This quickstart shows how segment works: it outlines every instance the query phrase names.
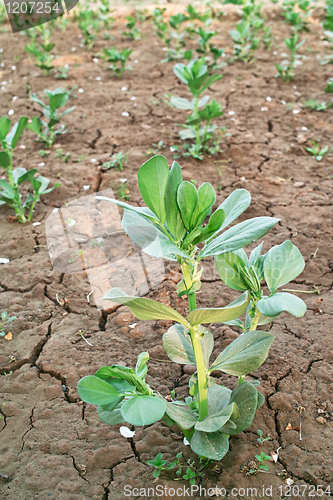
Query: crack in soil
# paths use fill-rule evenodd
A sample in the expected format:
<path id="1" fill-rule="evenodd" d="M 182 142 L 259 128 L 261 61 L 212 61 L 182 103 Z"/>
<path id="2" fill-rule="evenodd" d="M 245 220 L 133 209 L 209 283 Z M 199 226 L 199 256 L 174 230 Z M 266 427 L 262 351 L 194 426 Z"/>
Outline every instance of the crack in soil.
<path id="1" fill-rule="evenodd" d="M 23 451 L 25 444 L 25 439 L 24 439 L 27 434 L 34 428 L 33 420 L 33 416 L 34 410 L 35 410 L 37 406 L 36 406 L 32 408 L 29 418 L 30 422 L 30 426 L 28 430 L 23 434 L 22 439 L 22 445 L 21 449 L 18 453 L 17 455 L 18 455 L 23 452 Z"/>
<path id="2" fill-rule="evenodd" d="M 311 369 L 313 364 L 320 361 L 324 361 L 322 360 L 324 359 L 321 358 L 317 359 L 311 360 L 307 368 L 304 373 L 307 374 L 309 373 Z"/>
<path id="3" fill-rule="evenodd" d="M 4 425 L 0 431 L 1 432 L 6 428 L 7 424 L 7 417 L 3 410 L 0 407 L 0 416 L 1 414 L 4 420 Z"/>
<path id="4" fill-rule="evenodd" d="M 72 460 L 73 461 L 73 465 L 75 469 L 78 473 L 80 477 L 81 478 L 85 481 L 90 485 L 91 483 L 83 476 L 84 472 L 83 473 L 77 465 L 74 456 L 70 455 L 68 455 Z"/>
<path id="5" fill-rule="evenodd" d="M 90 141 L 88 141 L 88 144 L 89 148 L 94 149 L 96 148 L 96 144 L 98 140 L 102 137 L 102 134 L 100 130 L 98 128 L 97 131 L 97 136 L 93 139 Z"/>

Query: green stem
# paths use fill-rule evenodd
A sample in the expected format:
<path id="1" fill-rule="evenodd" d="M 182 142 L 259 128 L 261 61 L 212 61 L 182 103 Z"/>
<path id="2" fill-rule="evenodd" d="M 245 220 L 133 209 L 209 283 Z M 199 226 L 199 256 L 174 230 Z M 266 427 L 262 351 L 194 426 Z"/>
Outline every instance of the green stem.
<path id="1" fill-rule="evenodd" d="M 249 331 L 255 331 L 258 325 L 258 324 L 261 314 L 257 309 L 253 320 Z"/>
<path id="2" fill-rule="evenodd" d="M 194 103 L 193 118 L 196 119 L 198 118 L 198 96 L 195 96 L 194 99 Z M 200 123 L 196 125 L 195 124 L 196 140 L 196 144 L 199 145 L 201 144 L 200 139 Z"/>
<path id="3" fill-rule="evenodd" d="M 8 175 L 8 179 L 11 186 L 14 187 L 14 182 L 12 174 L 12 152 L 10 150 L 6 150 L 7 153 L 10 159 L 10 164 L 9 164 L 7 169 L 6 170 Z"/>
<path id="4" fill-rule="evenodd" d="M 207 377 L 205 364 L 201 345 L 200 340 L 200 336 L 198 333 L 198 328 L 190 327 L 190 332 L 196 363 L 198 380 L 199 402 L 199 421 L 203 420 L 208 414 L 208 391 L 206 387 Z"/>
<path id="5" fill-rule="evenodd" d="M 32 203 L 29 211 L 27 220 L 30 221 L 31 221 L 32 216 L 34 208 L 38 200 L 38 197 L 34 197 L 34 199 Z"/>
<path id="6" fill-rule="evenodd" d="M 189 312 L 191 312 L 196 309 L 196 300 L 195 293 L 190 293 L 189 295 L 188 293 L 189 308 Z"/>

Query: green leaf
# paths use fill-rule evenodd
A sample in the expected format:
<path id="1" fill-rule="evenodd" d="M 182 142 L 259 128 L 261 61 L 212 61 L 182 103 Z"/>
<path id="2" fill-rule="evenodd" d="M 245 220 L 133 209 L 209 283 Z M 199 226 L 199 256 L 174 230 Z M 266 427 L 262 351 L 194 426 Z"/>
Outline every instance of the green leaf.
<path id="1" fill-rule="evenodd" d="M 118 399 L 121 395 L 113 386 L 109 384 L 104 380 L 98 377 L 94 376 L 86 376 L 81 379 L 78 383 L 78 392 L 79 396 L 84 402 L 95 405 L 105 405 L 110 403 Z"/>
<path id="2" fill-rule="evenodd" d="M 147 363 L 149 359 L 149 355 L 148 352 L 143 352 L 138 355 L 135 371 L 136 375 L 137 375 L 144 380 L 147 373 Z"/>
<path id="3" fill-rule="evenodd" d="M 182 250 L 172 241 L 157 227 L 152 224 L 139 215 L 129 210 L 125 210 L 122 223 L 124 230 L 134 242 L 138 244 L 143 250 L 146 253 L 157 258 L 166 258 L 170 260 L 177 260 L 175 256 L 180 256 L 190 260 L 190 256 L 186 252 Z"/>
<path id="4" fill-rule="evenodd" d="M 181 215 L 184 226 L 188 230 L 192 229 L 191 221 L 193 213 L 198 202 L 198 194 L 196 189 L 194 185 L 187 181 L 182 181 L 178 188 L 177 193 L 177 202 Z"/>
<path id="5" fill-rule="evenodd" d="M 236 253 L 232 252 L 227 252 L 220 255 L 215 255 L 214 259 L 217 270 L 219 275 L 224 283 L 229 287 L 233 289 L 242 291 L 247 290 L 248 287 L 244 283 L 240 273 L 240 269 L 245 268 L 245 264 L 243 260 Z"/>
<path id="6" fill-rule="evenodd" d="M 191 223 L 191 227 L 195 227 L 201 224 L 210 211 L 212 207 L 216 200 L 216 194 L 214 189 L 210 183 L 206 182 L 199 186 L 199 188 L 197 193 L 198 197 L 198 201 L 192 214 Z"/>
<path id="7" fill-rule="evenodd" d="M 227 387 L 215 384 L 208 389 L 208 414 L 211 415 L 216 414 L 229 404 L 230 399 L 232 391 Z"/>
<path id="8" fill-rule="evenodd" d="M 0 179 L 0 188 L 2 188 L 7 196 L 11 199 L 13 199 L 15 196 L 16 191 L 15 188 L 10 185 L 7 181 Z"/>
<path id="9" fill-rule="evenodd" d="M 208 243 L 200 253 L 198 257 L 198 260 L 211 255 L 217 255 L 242 248 L 257 240 L 266 234 L 280 219 L 269 217 L 258 217 L 256 218 L 250 219 L 236 225 L 226 231 Z"/>
<path id="10" fill-rule="evenodd" d="M 206 432 L 215 432 L 219 430 L 222 426 L 226 424 L 234 412 L 237 417 L 237 407 L 235 403 L 232 403 L 227 406 L 215 414 L 208 416 L 201 421 L 196 422 L 194 429 Z"/>
<path id="11" fill-rule="evenodd" d="M 204 84 L 203 85 L 200 89 L 200 93 L 202 93 L 210 86 L 214 83 L 222 78 L 222 75 L 217 74 L 213 74 L 206 79 Z"/>
<path id="12" fill-rule="evenodd" d="M 166 159 L 161 155 L 156 155 L 143 164 L 138 171 L 138 184 L 142 197 L 146 204 L 158 217 L 161 223 L 164 224 L 166 216 L 164 201 L 164 196 L 169 173 L 169 168 Z"/>
<path id="13" fill-rule="evenodd" d="M 306 305 L 303 300 L 296 296 L 292 294 L 283 292 L 279 292 L 274 294 L 269 297 L 265 297 L 259 300 L 257 304 L 257 307 L 260 312 L 266 316 L 272 317 L 276 316 L 282 312 L 286 311 L 293 315 L 297 317 L 301 317 L 305 314 L 306 310 Z"/>
<path id="14" fill-rule="evenodd" d="M 250 331 L 241 335 L 230 344 L 227 347 L 216 359 L 210 368 L 210 372 L 216 369 L 235 376 L 243 376 L 255 370 L 262 365 L 268 355 L 269 348 L 274 340 L 274 336 L 268 332 L 260 331 Z"/>
<path id="15" fill-rule="evenodd" d="M 101 421 L 109 425 L 115 425 L 120 424 L 125 422 L 120 410 L 119 408 L 112 410 L 114 411 L 109 411 L 105 410 L 102 406 L 97 406 L 97 413 Z"/>
<path id="16" fill-rule="evenodd" d="M 171 104 L 177 108 L 178 109 L 186 110 L 190 110 L 193 111 L 194 109 L 194 104 L 193 104 L 187 99 L 174 96 L 172 96 L 170 100 Z"/>
<path id="17" fill-rule="evenodd" d="M 5 170 L 10 165 L 11 161 L 10 162 L 10 157 L 7 152 L 3 151 L 1 151 L 0 154 L 0 166 L 4 168 Z"/>
<path id="18" fill-rule="evenodd" d="M 64 106 L 67 103 L 68 99 L 68 93 L 66 92 L 61 93 L 53 94 L 49 99 L 49 105 L 52 111 Z"/>
<path id="19" fill-rule="evenodd" d="M 21 117 L 17 123 L 15 124 L 10 132 L 6 137 L 6 142 L 11 145 L 12 148 L 14 149 L 22 134 L 27 125 L 28 119 L 27 117 Z"/>
<path id="20" fill-rule="evenodd" d="M 190 445 L 193 452 L 200 456 L 203 456 L 212 460 L 221 460 L 225 456 L 229 449 L 229 441 L 225 435 L 218 432 L 212 432 L 208 433 L 196 430 L 195 431 L 191 439 Z"/>
<path id="21" fill-rule="evenodd" d="M 121 207 L 132 211 L 135 212 L 140 215 L 144 218 L 146 218 L 149 220 L 156 220 L 157 222 L 157 217 L 149 208 L 145 207 L 139 207 L 133 206 L 122 201 L 102 196 L 96 196 L 96 199 L 108 201 Z"/>
<path id="22" fill-rule="evenodd" d="M 223 308 L 209 308 L 195 309 L 189 314 L 187 318 L 191 325 L 197 325 L 205 323 L 209 323 L 222 322 L 232 320 L 239 317 L 246 309 L 250 301 L 250 297 L 248 293 L 245 294 L 247 295 L 243 294 L 235 301 Z"/>
<path id="23" fill-rule="evenodd" d="M 166 411 L 166 402 L 162 399 L 152 396 L 134 396 L 121 405 L 121 413 L 126 422 L 138 426 L 149 425 L 161 419 Z"/>
<path id="24" fill-rule="evenodd" d="M 0 121 L 0 141 L 6 140 L 5 139 L 9 131 L 11 123 L 11 121 L 8 117 L 4 116 L 1 116 Z"/>
<path id="25" fill-rule="evenodd" d="M 288 240 L 281 244 L 273 247 L 267 253 L 264 262 L 264 276 L 268 287 L 271 292 L 273 292 L 278 288 L 288 283 L 298 276 L 303 271 L 305 264 L 303 257 L 299 249 Z"/>
<path id="26" fill-rule="evenodd" d="M 243 189 L 237 189 L 230 194 L 218 208 L 219 209 L 223 209 L 225 213 L 225 219 L 223 225 L 221 229 L 223 229 L 233 222 L 237 218 L 247 209 L 251 202 L 251 195 L 247 190 Z"/>
<path id="27" fill-rule="evenodd" d="M 166 214 L 166 219 L 168 227 L 171 233 L 174 237 L 176 241 L 180 241 L 184 236 L 186 232 L 177 203 L 177 190 L 182 181 L 181 168 L 177 162 L 173 162 L 172 168 L 171 168 L 166 185 L 164 198 Z"/>
<path id="28" fill-rule="evenodd" d="M 261 407 L 265 402 L 265 397 L 261 392 L 257 391 L 258 392 L 258 396 L 257 409 Z"/>
<path id="29" fill-rule="evenodd" d="M 31 119 L 31 123 L 27 123 L 26 128 L 32 131 L 37 134 L 41 134 L 42 130 L 43 123 L 40 117 L 34 117 Z"/>
<path id="30" fill-rule="evenodd" d="M 201 228 L 201 234 L 195 241 L 196 245 L 197 244 L 205 240 L 218 231 L 222 226 L 225 216 L 223 209 L 217 209 L 210 217 L 208 223 L 202 230 Z"/>
<path id="31" fill-rule="evenodd" d="M 145 298 L 129 296 L 124 292 L 118 288 L 112 288 L 103 298 L 103 300 L 108 300 L 128 306 L 133 314 L 137 318 L 141 320 L 146 320 L 153 319 L 158 320 L 162 319 L 176 321 L 181 323 L 186 326 L 189 325 L 183 316 L 169 306 L 163 304 L 153 300 Z"/>
<path id="32" fill-rule="evenodd" d="M 166 414 L 175 422 L 184 429 L 189 429 L 193 427 L 197 421 L 197 418 L 192 410 L 183 407 L 176 404 L 171 403 L 167 402 L 166 409 Z"/>
<path id="33" fill-rule="evenodd" d="M 188 328 L 179 324 L 177 324 L 170 327 L 167 332 L 163 336 L 163 346 L 169 358 L 173 361 L 179 364 L 189 364 L 196 365 L 195 358 L 190 335 Z M 203 333 L 200 339 L 201 346 L 207 367 L 209 362 L 209 358 L 212 352 L 214 345 L 214 340 L 213 336 L 209 330 L 204 329 L 201 327 L 198 331 Z"/>
<path id="34" fill-rule="evenodd" d="M 258 392 L 256 388 L 251 383 L 247 382 L 243 382 L 233 391 L 230 399 L 230 403 L 236 403 L 238 410 L 239 414 L 238 418 L 233 418 L 233 421 L 236 425 L 236 429 L 229 428 L 229 434 L 234 435 L 238 434 L 246 429 L 250 426 L 252 422 L 257 408 L 258 400 Z"/>

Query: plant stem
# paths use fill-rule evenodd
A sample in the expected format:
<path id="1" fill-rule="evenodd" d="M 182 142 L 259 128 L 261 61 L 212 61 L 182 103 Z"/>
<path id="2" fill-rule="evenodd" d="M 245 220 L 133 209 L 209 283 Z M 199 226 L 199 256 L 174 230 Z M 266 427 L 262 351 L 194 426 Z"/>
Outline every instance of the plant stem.
<path id="1" fill-rule="evenodd" d="M 197 119 L 198 117 L 198 96 L 195 96 L 194 99 L 194 106 L 193 115 L 194 119 Z M 195 124 L 196 140 L 196 144 L 199 145 L 201 144 L 200 139 L 200 123 L 196 125 Z"/>
<path id="2" fill-rule="evenodd" d="M 253 320 L 249 331 L 255 331 L 258 325 L 258 324 L 261 314 L 257 309 Z"/>
<path id="3" fill-rule="evenodd" d="M 196 309 L 196 300 L 195 293 L 190 293 L 189 295 L 188 293 L 189 308 L 189 312 L 191 312 Z"/>
<path id="4" fill-rule="evenodd" d="M 198 380 L 199 402 L 199 419 L 200 421 L 208 415 L 208 391 L 206 387 L 207 377 L 205 364 L 201 345 L 200 341 L 200 337 L 197 327 L 190 327 L 190 331 L 193 348 L 195 356 L 197 371 Z"/>
<path id="5" fill-rule="evenodd" d="M 29 211 L 27 220 L 30 221 L 31 221 L 32 216 L 34 207 L 38 200 L 38 197 L 35 197 L 32 203 Z"/>

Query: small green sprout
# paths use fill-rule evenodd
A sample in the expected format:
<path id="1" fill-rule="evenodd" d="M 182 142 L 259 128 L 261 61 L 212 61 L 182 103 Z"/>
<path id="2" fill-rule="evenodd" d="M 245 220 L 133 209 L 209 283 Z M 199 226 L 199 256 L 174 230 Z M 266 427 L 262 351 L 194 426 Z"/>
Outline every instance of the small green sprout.
<path id="1" fill-rule="evenodd" d="M 136 21 L 135 17 L 131 16 L 126 16 L 126 20 L 128 21 L 126 25 L 128 31 L 124 31 L 122 34 L 128 38 L 133 41 L 136 41 L 140 39 L 142 35 L 141 36 L 141 31 L 136 26 Z"/>
<path id="2" fill-rule="evenodd" d="M 263 430 L 262 432 L 259 428 L 259 430 L 257 430 L 257 434 L 260 436 L 257 438 L 257 442 L 258 442 L 263 445 L 264 443 L 265 442 L 272 439 L 270 436 L 268 436 L 265 438 L 263 438 Z"/>
<path id="3" fill-rule="evenodd" d="M 6 334 L 4 330 L 4 327 L 16 319 L 18 317 L 14 316 L 8 317 L 8 313 L 5 311 L 3 311 L 0 316 L 0 337 L 4 337 Z"/>
<path id="4" fill-rule="evenodd" d="M 132 52 L 132 49 L 124 48 L 120 53 L 117 49 L 113 48 L 108 49 L 104 49 L 104 53 L 101 57 L 108 62 L 113 63 L 108 67 L 114 74 L 120 78 L 125 70 L 132 70 L 131 66 L 125 66 L 127 60 Z"/>
<path id="5" fill-rule="evenodd" d="M 263 452 L 261 452 L 260 455 L 255 455 L 256 458 L 259 463 L 259 465 L 257 469 L 256 470 L 252 469 L 249 470 L 250 474 L 255 474 L 259 471 L 268 471 L 268 465 L 263 462 L 267 461 L 271 461 L 272 459 L 273 458 L 269 455 L 267 455 Z"/>
<path id="6" fill-rule="evenodd" d="M 288 39 L 283 40 L 286 46 L 290 52 L 290 59 L 284 59 L 280 65 L 276 64 L 275 65 L 279 73 L 275 76 L 280 76 L 284 82 L 290 82 L 294 77 L 294 71 L 296 67 L 302 64 L 300 60 L 303 56 L 296 53 L 302 47 L 306 40 L 304 39 L 299 42 L 299 36 L 296 30 L 293 35 Z M 288 57 L 285 53 L 284 56 Z"/>
<path id="7" fill-rule="evenodd" d="M 304 103 L 304 107 L 309 108 L 314 111 L 323 111 L 327 109 L 331 106 L 331 103 L 327 103 L 316 100 L 309 99 L 309 100 Z"/>
<path id="8" fill-rule="evenodd" d="M 328 152 L 329 150 L 328 146 L 324 146 L 322 149 L 320 146 L 320 141 L 317 142 L 313 140 L 311 140 L 313 146 L 309 148 L 305 146 L 305 150 L 314 156 L 317 161 L 320 162 L 325 156 Z"/>
<path id="9" fill-rule="evenodd" d="M 69 152 L 65 153 L 64 154 L 61 148 L 58 148 L 56 151 L 55 158 L 59 158 L 64 162 L 66 163 L 68 159 L 72 158 L 71 157 L 71 154 Z"/>
<path id="10" fill-rule="evenodd" d="M 118 152 L 120 153 L 115 153 L 112 155 L 110 160 L 104 163 L 103 164 L 103 168 L 107 169 L 114 168 L 119 171 L 122 171 L 125 163 L 127 162 L 128 158 L 127 154 L 122 151 Z"/>

